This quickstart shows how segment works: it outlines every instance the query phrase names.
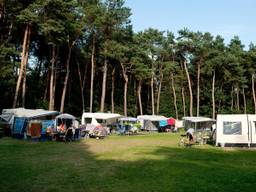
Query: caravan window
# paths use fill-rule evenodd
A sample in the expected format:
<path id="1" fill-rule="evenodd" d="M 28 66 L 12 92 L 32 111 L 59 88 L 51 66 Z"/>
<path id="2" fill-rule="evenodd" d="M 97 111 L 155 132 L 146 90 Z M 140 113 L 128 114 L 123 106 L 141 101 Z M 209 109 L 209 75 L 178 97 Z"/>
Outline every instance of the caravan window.
<path id="1" fill-rule="evenodd" d="M 242 133 L 242 128 L 241 123 L 240 121 L 234 122 L 230 122 L 224 121 L 223 124 L 223 134 L 226 135 L 241 135 Z"/>
<path id="2" fill-rule="evenodd" d="M 104 120 L 102 119 L 96 119 L 98 123 L 102 124 L 103 122 L 104 124 Z"/>
<path id="3" fill-rule="evenodd" d="M 85 124 L 90 124 L 92 122 L 92 118 L 84 118 L 85 122 Z"/>

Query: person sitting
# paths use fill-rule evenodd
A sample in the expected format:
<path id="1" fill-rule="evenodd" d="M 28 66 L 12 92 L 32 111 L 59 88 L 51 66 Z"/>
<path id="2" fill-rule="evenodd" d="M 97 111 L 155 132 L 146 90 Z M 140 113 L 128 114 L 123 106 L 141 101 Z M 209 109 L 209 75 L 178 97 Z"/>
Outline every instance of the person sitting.
<path id="1" fill-rule="evenodd" d="M 64 133 L 66 130 L 66 128 L 64 123 L 63 121 L 59 127 L 59 132 Z"/>
<path id="2" fill-rule="evenodd" d="M 47 127 L 46 130 L 46 136 L 48 141 L 51 141 L 53 138 L 53 134 L 54 136 L 53 131 L 53 125 L 51 125 Z"/>
<path id="3" fill-rule="evenodd" d="M 69 127 L 66 132 L 65 135 L 65 142 L 69 142 L 73 141 L 73 132 L 72 127 Z"/>

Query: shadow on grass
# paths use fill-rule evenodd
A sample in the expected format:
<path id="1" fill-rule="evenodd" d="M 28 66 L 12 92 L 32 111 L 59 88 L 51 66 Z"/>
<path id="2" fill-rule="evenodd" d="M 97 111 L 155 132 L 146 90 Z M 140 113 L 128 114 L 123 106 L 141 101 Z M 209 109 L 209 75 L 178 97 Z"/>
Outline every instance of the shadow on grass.
<path id="1" fill-rule="evenodd" d="M 232 191 L 255 191 L 256 183 L 256 151 L 226 151 L 218 149 L 185 148 L 160 146 L 149 148 L 132 148 L 119 152 L 111 152 L 117 156 L 129 157 L 131 155 L 136 156 L 132 160 L 121 158 L 111 158 L 111 155 L 93 153 L 89 145 L 87 141 L 70 143 L 58 143 L 54 142 L 44 143 L 31 143 L 9 139 L 4 139 L 0 141 L 0 191 L 59 191 L 63 192 L 68 191 L 140 191 Z M 103 149 L 109 142 L 100 141 Z"/>

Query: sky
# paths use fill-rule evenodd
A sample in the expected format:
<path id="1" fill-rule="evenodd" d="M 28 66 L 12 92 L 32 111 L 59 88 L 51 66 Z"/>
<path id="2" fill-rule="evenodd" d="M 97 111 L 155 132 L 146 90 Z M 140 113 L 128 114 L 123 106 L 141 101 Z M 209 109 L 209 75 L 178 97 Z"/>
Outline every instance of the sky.
<path id="1" fill-rule="evenodd" d="M 181 29 L 186 28 L 193 31 L 208 32 L 215 36 L 220 35 L 225 39 L 225 43 L 228 44 L 233 37 L 237 35 L 245 46 L 246 50 L 251 42 L 256 44 L 256 0 L 126 0 L 126 6 L 131 8 L 132 14 L 131 19 L 133 26 L 135 32 L 141 31 L 150 27 L 165 31 L 171 31 L 177 35 L 177 31 Z"/>

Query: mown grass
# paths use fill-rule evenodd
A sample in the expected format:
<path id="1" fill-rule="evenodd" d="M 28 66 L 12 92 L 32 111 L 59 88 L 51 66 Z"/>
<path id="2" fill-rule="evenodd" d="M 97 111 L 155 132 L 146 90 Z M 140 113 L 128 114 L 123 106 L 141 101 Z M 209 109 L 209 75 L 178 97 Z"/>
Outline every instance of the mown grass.
<path id="1" fill-rule="evenodd" d="M 145 134 L 147 135 L 129 136 L 111 136 L 103 140 L 97 140 L 91 139 L 70 143 L 53 142 L 35 143 L 7 138 L 0 139 L 0 192 L 11 191 L 52 191 L 56 192 L 77 191 L 95 192 L 104 191 L 118 192 L 135 191 L 143 192 L 156 191 L 248 191 L 255 191 L 256 185 L 256 150 L 232 149 L 226 149 L 216 148 L 212 146 L 195 146 L 188 148 L 182 148 L 177 145 L 179 138 L 177 134 Z"/>

